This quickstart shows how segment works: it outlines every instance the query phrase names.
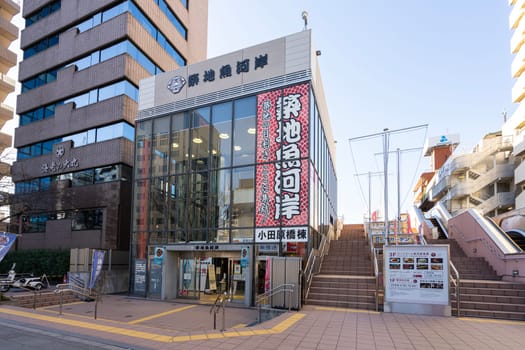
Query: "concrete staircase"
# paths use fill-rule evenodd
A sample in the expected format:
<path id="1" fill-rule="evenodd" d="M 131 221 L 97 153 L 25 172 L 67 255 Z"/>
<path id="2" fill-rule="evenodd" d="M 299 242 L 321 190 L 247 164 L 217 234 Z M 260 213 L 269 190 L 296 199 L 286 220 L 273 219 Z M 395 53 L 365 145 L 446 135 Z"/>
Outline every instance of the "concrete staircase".
<path id="1" fill-rule="evenodd" d="M 38 308 L 56 305 L 60 305 L 60 294 L 53 291 L 44 291 L 35 293 L 31 292 L 22 292 L 14 294 L 9 295 L 11 302 L 15 305 L 20 307 L 31 308 Z M 62 303 L 65 304 L 81 301 L 73 292 L 68 291 L 62 293 Z"/>
<path id="2" fill-rule="evenodd" d="M 501 281 L 501 279 L 483 257 L 468 257 L 455 240 L 440 239 L 438 240 L 428 240 L 428 244 L 449 244 L 451 260 L 459 272 L 460 278 L 460 316 L 518 320 L 525 320 L 525 284 Z M 452 298 L 452 311 L 453 315 L 457 315 L 456 300 Z"/>
<path id="3" fill-rule="evenodd" d="M 306 304 L 334 307 L 376 310 L 375 299 L 376 284 L 372 269 L 369 244 L 364 234 L 364 225 L 344 225 L 341 235 L 338 240 L 331 240 L 328 253 L 323 260 L 320 273 L 313 278 L 309 293 L 306 300 Z"/>

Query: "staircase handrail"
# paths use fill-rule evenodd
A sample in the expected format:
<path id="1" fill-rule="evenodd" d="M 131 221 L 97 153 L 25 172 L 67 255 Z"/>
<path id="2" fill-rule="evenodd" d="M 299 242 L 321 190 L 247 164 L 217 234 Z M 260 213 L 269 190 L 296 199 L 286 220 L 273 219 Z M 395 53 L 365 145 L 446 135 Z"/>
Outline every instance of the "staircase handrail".
<path id="1" fill-rule="evenodd" d="M 54 292 L 57 293 L 63 293 L 69 291 L 73 292 L 73 293 L 83 297 L 92 298 L 96 297 L 96 293 L 94 291 L 87 288 L 82 288 L 74 284 L 68 283 L 64 283 L 66 284 L 57 284 Z"/>
<path id="2" fill-rule="evenodd" d="M 450 267 L 450 275 L 449 273 L 450 280 L 454 285 L 455 296 L 456 302 L 457 317 L 460 317 L 460 276 L 458 271 L 450 259 L 449 263 Z M 454 279 L 453 273 L 456 277 Z"/>
<path id="3" fill-rule="evenodd" d="M 256 304 L 258 311 L 258 321 L 261 322 L 261 318 L 263 301 L 265 300 L 267 301 L 265 305 L 269 304 L 269 298 L 280 293 L 288 293 L 289 296 L 288 301 L 288 311 L 292 310 L 291 309 L 291 295 L 295 290 L 295 284 L 286 283 L 280 285 L 261 294 L 257 295 L 256 300 Z"/>
<path id="4" fill-rule="evenodd" d="M 377 251 L 382 250 L 382 248 L 373 248 L 373 264 L 375 280 L 375 307 L 376 311 L 379 311 L 379 267 L 377 259 Z"/>
<path id="5" fill-rule="evenodd" d="M 330 235 L 324 235 L 321 241 L 319 249 L 312 249 L 306 265 L 304 271 L 305 284 L 303 301 L 307 299 L 313 277 L 313 276 L 319 273 L 322 262 L 324 257 L 327 253 L 329 248 L 330 239 Z"/>
<path id="6" fill-rule="evenodd" d="M 219 294 L 216 299 L 210 310 L 210 314 L 213 314 L 213 328 L 215 331 L 216 327 L 216 317 L 218 313 L 219 313 L 221 309 L 223 310 L 222 325 L 221 332 L 225 330 L 225 303 L 231 301 L 231 298 L 226 291 L 223 294 Z"/>

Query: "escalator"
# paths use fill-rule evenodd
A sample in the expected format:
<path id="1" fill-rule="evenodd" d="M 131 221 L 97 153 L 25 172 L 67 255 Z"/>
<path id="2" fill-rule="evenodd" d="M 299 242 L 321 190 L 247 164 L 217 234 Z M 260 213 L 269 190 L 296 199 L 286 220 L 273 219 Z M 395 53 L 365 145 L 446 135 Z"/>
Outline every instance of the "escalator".
<path id="1" fill-rule="evenodd" d="M 448 233 L 446 229 L 439 219 L 437 217 L 433 217 L 429 219 L 429 220 L 437 230 L 438 232 L 438 239 L 448 239 Z"/>
<path id="2" fill-rule="evenodd" d="M 518 229 L 512 229 L 505 232 L 508 234 L 508 235 L 521 249 L 525 251 L 525 231 Z"/>

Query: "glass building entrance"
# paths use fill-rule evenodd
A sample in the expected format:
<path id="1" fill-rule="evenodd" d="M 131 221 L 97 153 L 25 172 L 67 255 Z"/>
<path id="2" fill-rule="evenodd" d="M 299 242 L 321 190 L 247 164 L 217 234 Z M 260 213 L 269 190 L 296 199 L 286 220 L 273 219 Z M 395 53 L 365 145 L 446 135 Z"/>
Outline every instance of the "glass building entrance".
<path id="1" fill-rule="evenodd" d="M 250 283 L 249 274 L 249 265 L 243 267 L 238 257 L 193 257 L 181 256 L 178 263 L 179 269 L 178 273 L 177 294 L 177 298 L 182 298 L 198 300 L 213 303 L 219 294 L 227 293 L 230 297 L 232 302 L 242 304 L 248 299 L 246 285 Z"/>

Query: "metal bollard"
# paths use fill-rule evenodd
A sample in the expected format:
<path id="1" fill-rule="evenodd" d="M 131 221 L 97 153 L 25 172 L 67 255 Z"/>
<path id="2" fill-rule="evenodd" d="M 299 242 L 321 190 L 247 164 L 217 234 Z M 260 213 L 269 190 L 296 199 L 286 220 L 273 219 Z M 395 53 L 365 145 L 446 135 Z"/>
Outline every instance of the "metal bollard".
<path id="1" fill-rule="evenodd" d="M 224 332 L 225 330 L 225 309 L 224 305 L 222 306 L 223 312 L 222 323 L 222 327 L 221 332 Z"/>

